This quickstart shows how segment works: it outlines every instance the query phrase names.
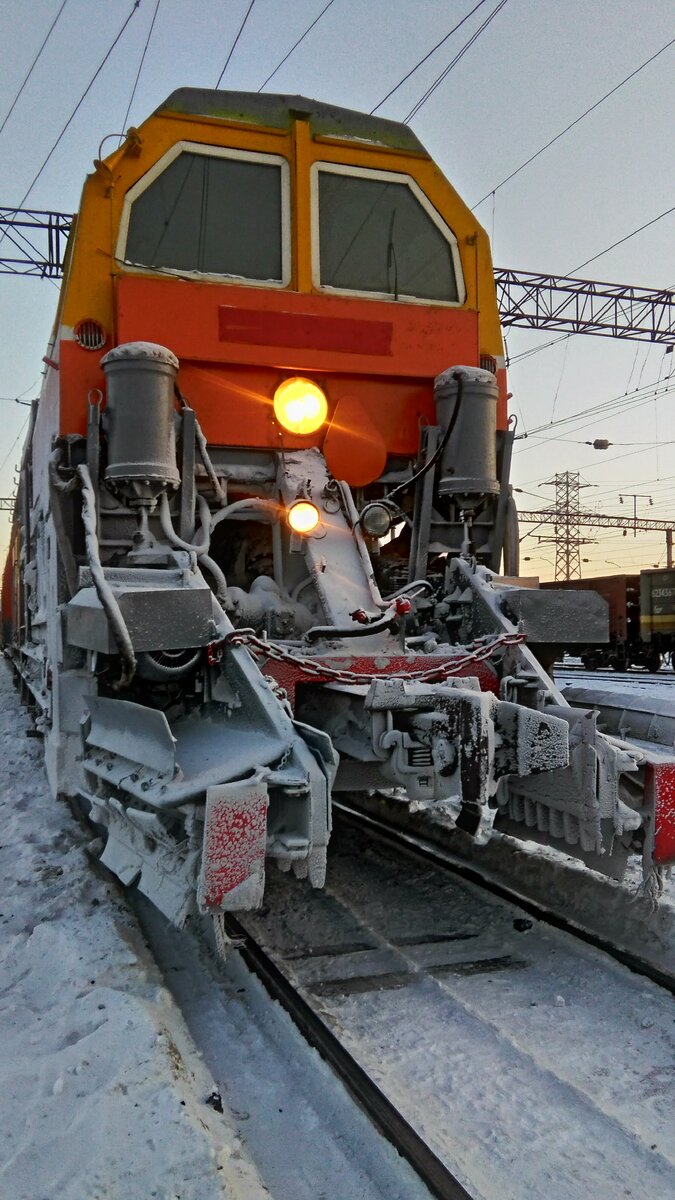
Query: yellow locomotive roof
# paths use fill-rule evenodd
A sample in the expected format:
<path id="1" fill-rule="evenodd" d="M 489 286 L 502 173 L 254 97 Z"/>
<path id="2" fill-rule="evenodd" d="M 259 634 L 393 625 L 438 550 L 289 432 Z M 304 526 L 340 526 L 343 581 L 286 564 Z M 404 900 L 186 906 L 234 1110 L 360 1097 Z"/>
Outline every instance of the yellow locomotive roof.
<path id="1" fill-rule="evenodd" d="M 172 93 L 158 108 L 155 115 L 172 112 L 188 116 L 198 116 L 282 129 L 290 129 L 293 121 L 299 118 L 308 120 L 312 135 L 333 137 L 365 142 L 411 153 L 420 153 L 428 157 L 428 152 L 410 128 L 402 123 L 329 104 L 297 95 L 253 93 L 192 88 L 180 88 Z"/>

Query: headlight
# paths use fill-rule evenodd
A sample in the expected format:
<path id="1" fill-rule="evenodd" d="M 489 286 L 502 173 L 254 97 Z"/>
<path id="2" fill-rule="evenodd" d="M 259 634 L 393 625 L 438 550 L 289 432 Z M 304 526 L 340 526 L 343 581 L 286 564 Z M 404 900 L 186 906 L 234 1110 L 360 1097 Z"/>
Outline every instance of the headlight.
<path id="1" fill-rule="evenodd" d="M 370 536 L 376 538 L 383 538 L 389 531 L 393 522 L 393 514 L 386 505 L 376 501 L 367 504 L 361 512 L 359 522 L 363 530 Z"/>
<path id="2" fill-rule="evenodd" d="M 276 419 L 285 430 L 298 435 L 308 435 L 317 431 L 326 420 L 328 408 L 325 394 L 319 386 L 307 379 L 300 377 L 293 377 L 282 382 L 276 390 L 274 397 L 274 411 Z"/>
<path id="3" fill-rule="evenodd" d="M 295 502 L 288 510 L 287 518 L 290 527 L 295 533 L 302 534 L 307 534 L 312 532 L 316 528 L 319 523 L 320 517 L 318 509 L 312 502 L 301 500 Z"/>

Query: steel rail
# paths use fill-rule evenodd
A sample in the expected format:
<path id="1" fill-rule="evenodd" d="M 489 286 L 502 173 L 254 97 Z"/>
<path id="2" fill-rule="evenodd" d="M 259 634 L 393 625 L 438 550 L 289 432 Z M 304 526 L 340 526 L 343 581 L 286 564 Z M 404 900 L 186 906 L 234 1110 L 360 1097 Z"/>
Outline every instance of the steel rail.
<path id="1" fill-rule="evenodd" d="M 564 674 L 583 675 L 596 682 L 629 683 L 650 686 L 656 686 L 663 685 L 675 687 L 675 677 L 671 674 L 666 675 L 663 671 L 651 672 L 645 671 L 641 673 L 637 672 L 617 671 L 610 667 L 600 667 L 593 669 L 575 665 L 567 665 L 561 666 L 554 664 L 553 670 L 556 683 L 560 683 Z"/>
<path id="2" fill-rule="evenodd" d="M 621 948 L 552 909 L 519 893 L 481 873 L 476 867 L 467 865 L 435 843 L 419 836 L 394 827 L 383 821 L 341 802 L 333 801 L 333 813 L 340 819 L 360 830 L 367 829 L 374 838 L 394 847 L 402 853 L 453 874 L 514 905 L 536 919 L 560 930 L 605 953 L 636 974 L 647 978 L 675 996 L 675 978 L 632 952 Z"/>
<path id="3" fill-rule="evenodd" d="M 303 1036 L 330 1066 L 381 1133 L 410 1164 L 432 1194 L 440 1200 L 474 1200 L 456 1177 L 433 1152 L 341 1042 L 238 919 L 227 914 L 225 924 L 228 935 L 238 943 L 237 947 L 249 969 L 256 974 L 270 995 L 281 1003 Z"/>

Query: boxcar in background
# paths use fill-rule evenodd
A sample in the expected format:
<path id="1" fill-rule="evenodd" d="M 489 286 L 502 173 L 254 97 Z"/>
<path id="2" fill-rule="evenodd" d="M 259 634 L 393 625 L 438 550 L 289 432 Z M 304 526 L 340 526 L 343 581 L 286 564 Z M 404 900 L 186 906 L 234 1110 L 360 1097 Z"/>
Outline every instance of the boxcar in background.
<path id="1" fill-rule="evenodd" d="M 675 569 L 648 569 L 633 575 L 626 574 L 542 584 L 544 588 L 562 588 L 593 592 L 603 597 L 608 605 L 609 641 L 586 646 L 580 654 L 587 670 L 609 666 L 621 671 L 631 666 L 642 666 L 651 671 L 659 670 L 665 655 L 672 655 L 675 644 Z M 570 653 L 578 653 L 577 647 L 570 647 Z"/>

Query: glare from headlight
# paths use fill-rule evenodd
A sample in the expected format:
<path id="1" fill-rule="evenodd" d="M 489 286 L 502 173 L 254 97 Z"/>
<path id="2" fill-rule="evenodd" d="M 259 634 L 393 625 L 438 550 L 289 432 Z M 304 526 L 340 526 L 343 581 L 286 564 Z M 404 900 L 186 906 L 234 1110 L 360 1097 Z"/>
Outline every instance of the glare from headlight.
<path id="1" fill-rule="evenodd" d="M 293 504 L 288 511 L 287 517 L 290 528 L 296 533 L 301 534 L 307 534 L 315 530 L 319 523 L 320 517 L 317 507 L 312 503 L 308 501 L 300 500 Z"/>
<path id="2" fill-rule="evenodd" d="M 276 390 L 274 397 L 274 411 L 276 419 L 286 431 L 299 435 L 309 435 L 317 431 L 325 422 L 328 410 L 326 397 L 321 388 L 310 380 L 300 377 L 293 377 L 282 382 Z"/>

